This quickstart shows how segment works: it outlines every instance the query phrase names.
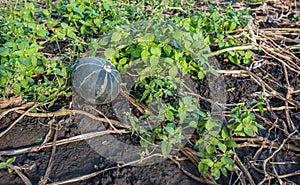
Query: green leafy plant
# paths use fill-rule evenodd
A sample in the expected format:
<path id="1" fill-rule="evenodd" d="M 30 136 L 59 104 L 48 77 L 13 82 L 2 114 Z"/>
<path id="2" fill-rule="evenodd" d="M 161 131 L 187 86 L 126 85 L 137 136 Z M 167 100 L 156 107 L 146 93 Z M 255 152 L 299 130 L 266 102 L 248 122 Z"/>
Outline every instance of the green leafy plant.
<path id="1" fill-rule="evenodd" d="M 300 15 L 294 14 L 293 18 L 298 22 L 300 22 Z"/>
<path id="2" fill-rule="evenodd" d="M 259 95 L 260 101 L 254 100 L 253 99 L 252 106 L 247 106 L 243 104 L 240 104 L 231 110 L 231 116 L 234 120 L 234 123 L 228 125 L 228 128 L 230 128 L 231 134 L 232 136 L 236 135 L 237 136 L 245 136 L 247 135 L 252 137 L 257 133 L 259 128 L 261 129 L 265 128 L 262 125 L 258 124 L 255 120 L 255 116 L 252 112 L 254 108 L 258 108 L 261 114 L 263 114 L 263 107 L 265 100 L 262 95 Z"/>
<path id="3" fill-rule="evenodd" d="M 205 43 L 201 39 L 201 35 L 198 33 L 189 32 L 182 29 L 178 29 L 176 25 L 172 25 L 172 22 L 165 21 L 156 20 L 140 22 L 136 25 L 129 25 L 117 27 L 115 31 L 99 41 L 100 40 L 95 40 L 91 47 L 93 50 L 92 54 L 96 53 L 97 49 L 106 48 L 103 53 L 103 57 L 113 62 L 117 67 L 121 71 L 125 70 L 129 62 L 141 59 L 150 67 L 155 67 L 158 62 L 157 58 L 163 58 L 167 62 L 173 63 L 179 66 L 184 74 L 190 73 L 193 78 L 203 79 L 206 73 L 209 72 L 215 73 L 213 69 L 208 64 L 207 59 L 203 53 L 209 53 L 209 49 Z M 131 34 L 133 31 L 136 32 L 133 37 Z M 138 27 L 144 24 L 145 26 L 138 28 Z M 146 35 L 143 31 L 147 31 Z M 136 30 L 136 27 L 141 30 Z"/>
<path id="4" fill-rule="evenodd" d="M 0 23 L 1 40 L 0 41 L 0 69 L 1 73 L 0 80 L 0 91 L 2 95 L 16 94 L 14 95 L 21 94 L 25 99 L 32 100 L 37 100 L 42 102 L 49 101 L 55 101 L 57 98 L 57 94 L 63 95 L 67 95 L 65 92 L 67 88 L 67 77 L 68 79 L 67 68 L 62 63 L 56 59 L 47 59 L 40 51 L 44 47 L 37 43 L 37 39 L 41 39 L 49 35 L 49 33 L 46 28 L 46 23 L 40 24 L 35 23 L 43 16 L 34 17 L 41 11 L 32 3 L 24 3 L 24 7 L 19 6 L 15 7 L 10 7 L 4 12 L 10 15 L 3 18 Z"/>
<path id="5" fill-rule="evenodd" d="M 102 0 L 98 1 L 92 0 L 74 0 L 68 1 L 62 0 L 55 10 L 58 16 L 62 16 L 66 22 L 69 22 L 71 27 L 77 30 L 80 36 L 92 35 L 106 32 L 117 25 L 125 24 L 129 24 L 136 21 L 145 19 L 151 16 L 160 15 L 167 11 L 166 7 L 174 5 L 172 1 L 168 1 L 161 3 L 157 1 L 132 1 L 128 2 L 120 1 Z"/>
<path id="6" fill-rule="evenodd" d="M 151 108 L 133 115 L 129 113 L 126 118 L 131 124 L 132 134 L 139 137 L 141 146 L 152 146 L 160 149 L 165 158 L 175 150 L 181 148 L 183 143 L 187 140 L 186 133 L 195 129 L 198 138 L 194 147 L 198 152 L 200 159 L 198 166 L 199 171 L 203 174 L 210 172 L 216 180 L 233 170 L 233 150 L 237 146 L 232 137 L 239 136 L 254 136 L 262 126 L 255 121 L 254 108 L 258 108 L 263 113 L 264 100 L 261 95 L 259 101 L 253 101 L 251 105 L 239 104 L 231 110 L 232 121 L 225 125 L 212 117 L 209 112 L 205 113 L 200 110 L 197 98 L 186 92 L 185 83 L 182 77 L 188 74 L 195 80 L 203 80 L 208 73 L 216 74 L 215 70 L 207 63 L 210 52 L 209 46 L 216 50 L 245 45 L 250 42 L 245 35 L 247 31 L 242 32 L 237 38 L 234 33 L 238 29 L 247 30 L 247 25 L 251 19 L 247 10 L 235 11 L 230 5 L 226 7 L 210 6 L 210 10 L 205 12 L 194 9 L 195 1 L 151 1 L 71 0 L 61 0 L 57 1 L 45 1 L 38 5 L 33 2 L 22 1 L 12 2 L 5 7 L 1 7 L 0 24 L 0 92 L 2 96 L 21 95 L 29 101 L 46 102 L 50 107 L 60 96 L 70 96 L 70 72 L 75 61 L 85 53 L 88 44 L 91 48 L 91 56 L 101 53 L 102 57 L 112 62 L 120 72 L 124 73 L 133 65 L 140 66 L 135 69 L 134 73 L 139 77 L 134 87 L 127 93 L 142 92 L 134 94 L 136 102 Z M 232 62 L 238 64 L 250 64 L 253 53 L 249 50 L 231 50 L 221 54 Z M 51 54 L 43 53 L 43 49 L 54 42 L 57 46 L 59 53 Z M 16 159 L 12 158 L 0 164 L 0 168 L 5 168 Z M 65 48 L 60 48 L 60 43 L 67 43 Z M 294 19 L 299 20 L 296 15 Z"/>
<path id="7" fill-rule="evenodd" d="M 134 115 L 128 114 L 128 121 L 132 126 L 131 130 L 134 135 L 139 136 L 141 146 L 146 147 L 150 145 L 156 147 L 160 147 L 163 156 L 167 157 L 172 151 L 181 146 L 182 142 L 187 139 L 184 133 L 190 129 L 196 129 L 199 139 L 195 144 L 195 147 L 199 152 L 200 161 L 198 167 L 199 171 L 203 174 L 210 172 L 215 179 L 219 179 L 221 175 L 227 175 L 228 171 L 232 171 L 234 162 L 233 157 L 234 153 L 233 149 L 238 146 L 232 138 L 237 135 L 247 134 L 253 136 L 261 126 L 255 122 L 252 111 L 254 107 L 262 108 L 264 102 L 256 102 L 255 106 L 248 110 L 240 118 L 232 116 L 237 122 L 226 127 L 214 119 L 207 113 L 202 112 L 197 105 L 197 99 L 186 93 L 182 87 L 185 85 L 181 75 L 190 74 L 193 79 L 203 79 L 208 72 L 216 73 L 208 63 L 206 55 L 209 51 L 206 44 L 211 44 L 211 41 L 207 43 L 201 39 L 205 39 L 203 32 L 194 30 L 194 32 L 183 28 L 178 29 L 178 25 L 186 22 L 189 18 L 180 20 L 182 22 L 175 21 L 176 25 L 171 22 L 160 22 L 156 20 L 153 22 L 143 22 L 142 26 L 138 25 L 122 26 L 118 27 L 104 38 L 97 40 L 92 45 L 94 55 L 99 49 L 103 49 L 103 57 L 108 59 L 116 65 L 119 71 L 125 72 L 129 66 L 141 66 L 134 70 L 139 77 L 133 90 L 141 93 L 135 96 L 138 101 L 152 108 L 151 111 L 141 115 Z M 233 125 L 237 126 L 239 119 L 241 119 L 243 125 L 248 129 L 240 131 L 235 129 Z M 232 110 L 232 114 L 236 111 L 241 111 L 241 107 L 237 107 Z M 213 36 L 206 33 L 208 38 Z M 252 133 L 249 128 L 254 132 Z"/>
<path id="8" fill-rule="evenodd" d="M 188 32 L 178 28 L 170 22 L 155 20 L 152 21 L 145 21 L 140 24 L 116 27 L 115 31 L 100 40 L 96 40 L 92 46 L 95 54 L 98 49 L 105 48 L 103 52 L 103 57 L 109 60 L 116 65 L 119 71 L 126 72 L 128 66 L 138 66 L 134 71 L 139 77 L 133 90 L 142 89 L 142 93 L 136 96 L 137 101 L 153 108 L 152 112 L 148 115 L 129 117 L 128 119 L 132 126 L 132 132 L 140 137 L 142 146 L 155 145 L 156 142 L 160 143 L 162 153 L 166 157 L 174 146 L 184 140 L 183 131 L 196 126 L 195 120 L 198 120 L 200 115 L 205 116 L 196 105 L 197 99 L 183 91 L 184 80 L 179 77 L 189 73 L 193 78 L 202 79 L 206 73 L 213 70 L 208 63 L 207 58 L 200 53 L 209 52 L 208 48 L 201 40 L 197 33 Z"/>
<path id="9" fill-rule="evenodd" d="M 237 145 L 230 135 L 227 129 L 222 128 L 221 124 L 214 120 L 210 118 L 206 118 L 200 122 L 198 129 L 198 133 L 200 137 L 196 143 L 195 146 L 199 151 L 200 163 L 199 161 L 198 167 L 199 171 L 203 174 L 210 172 L 215 179 L 219 179 L 221 175 L 227 176 L 227 170 L 232 171 L 234 162 L 232 158 L 234 153 L 232 149 L 237 147 Z"/>
<path id="10" fill-rule="evenodd" d="M 13 170 L 11 167 L 8 166 L 10 165 L 15 161 L 16 157 L 11 157 L 13 158 L 10 158 L 5 161 L 0 163 L 0 169 L 8 168 L 8 172 L 10 173 L 14 171 Z"/>
<path id="11" fill-rule="evenodd" d="M 178 26 L 182 26 L 187 30 L 194 32 L 199 33 L 206 44 L 214 46 L 217 46 L 217 49 L 222 49 L 231 47 L 238 46 L 251 42 L 242 34 L 238 37 L 234 37 L 232 33 L 237 29 L 243 28 L 247 28 L 247 23 L 253 18 L 248 14 L 249 10 L 245 9 L 245 10 L 234 11 L 234 10 L 230 4 L 226 7 L 214 6 L 210 6 L 210 11 L 206 12 L 198 11 L 194 13 L 188 18 L 179 17 L 175 17 L 174 19 Z M 246 51 L 242 50 L 232 51 L 224 53 L 224 57 L 229 59 L 232 62 L 238 64 L 242 63 L 249 64 L 253 53 L 249 50 Z"/>
<path id="12" fill-rule="evenodd" d="M 215 179 L 219 179 L 221 175 L 227 176 L 227 171 L 232 171 L 234 162 L 232 158 L 234 154 L 233 149 L 237 147 L 236 142 L 232 138 L 235 136 L 249 136 L 253 137 L 257 132 L 258 134 L 258 129 L 264 129 L 264 127 L 255 121 L 255 116 L 252 112 L 254 108 L 258 108 L 263 115 L 263 106 L 266 100 L 264 99 L 262 95 L 259 95 L 259 101 L 253 100 L 251 107 L 239 104 L 231 110 L 231 116 L 235 122 L 224 126 L 209 117 L 201 120 L 197 131 L 200 137 L 194 146 L 199 150 L 200 161 L 198 167 L 199 171 L 203 174 L 210 172 Z"/>

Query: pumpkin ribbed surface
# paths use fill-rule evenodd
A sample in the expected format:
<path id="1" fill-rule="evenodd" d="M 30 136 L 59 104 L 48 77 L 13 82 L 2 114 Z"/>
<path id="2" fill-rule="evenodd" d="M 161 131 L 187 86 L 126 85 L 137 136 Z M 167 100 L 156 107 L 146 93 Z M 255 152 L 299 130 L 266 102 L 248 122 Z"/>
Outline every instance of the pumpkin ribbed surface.
<path id="1" fill-rule="evenodd" d="M 102 104 L 110 102 L 118 96 L 120 89 L 121 78 L 119 73 L 116 69 L 113 64 L 101 58 L 97 57 L 83 57 L 75 66 L 72 75 L 72 81 L 74 90 L 82 97 L 89 102 L 96 104 Z"/>

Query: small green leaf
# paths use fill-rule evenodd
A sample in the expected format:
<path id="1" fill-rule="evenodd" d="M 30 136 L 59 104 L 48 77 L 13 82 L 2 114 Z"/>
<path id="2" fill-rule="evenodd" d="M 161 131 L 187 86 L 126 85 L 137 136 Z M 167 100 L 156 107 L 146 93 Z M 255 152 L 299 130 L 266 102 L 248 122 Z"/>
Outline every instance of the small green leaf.
<path id="1" fill-rule="evenodd" d="M 238 59 L 236 55 L 234 56 L 229 55 L 228 57 L 230 61 L 236 64 L 240 64 L 240 60 Z"/>
<path id="2" fill-rule="evenodd" d="M 226 157 L 222 157 L 221 159 L 225 164 L 229 164 L 230 165 L 234 164 L 234 160 L 232 158 Z"/>
<path id="3" fill-rule="evenodd" d="M 22 88 L 28 88 L 28 82 L 24 79 L 20 81 L 20 84 Z"/>
<path id="4" fill-rule="evenodd" d="M 38 65 L 37 58 L 35 56 L 31 56 L 33 57 L 30 57 L 32 66 L 34 67 Z"/>
<path id="5" fill-rule="evenodd" d="M 204 78 L 205 77 L 205 73 L 203 71 L 199 71 L 198 73 L 198 77 L 200 80 Z"/>
<path id="6" fill-rule="evenodd" d="M 217 20 L 220 19 L 220 14 L 216 11 L 212 13 L 211 16 L 214 22 L 215 22 L 219 21 Z M 209 21 L 208 24 L 210 24 Z"/>
<path id="7" fill-rule="evenodd" d="M 137 39 L 138 42 L 150 42 L 154 41 L 155 37 L 155 35 L 150 33 L 146 33 L 145 35 Z"/>
<path id="8" fill-rule="evenodd" d="M 218 180 L 219 179 L 221 174 L 220 175 L 220 170 L 216 168 L 215 168 L 211 170 L 211 173 L 215 180 Z"/>
<path id="9" fill-rule="evenodd" d="M 9 55 L 9 49 L 4 47 L 0 47 L 0 56 L 3 56 L 4 57 Z"/>
<path id="10" fill-rule="evenodd" d="M 222 168 L 220 169 L 223 175 L 226 176 L 227 176 L 227 172 L 226 168 Z"/>
<path id="11" fill-rule="evenodd" d="M 165 141 L 162 141 L 161 148 L 162 153 L 164 158 L 167 158 L 171 151 L 172 144 L 169 142 L 168 143 L 165 139 Z"/>
<path id="12" fill-rule="evenodd" d="M 218 42 L 218 44 L 219 48 L 223 48 L 225 44 L 226 43 L 222 40 L 221 39 L 217 40 Z"/>
<path id="13" fill-rule="evenodd" d="M 159 57 L 154 55 L 153 54 L 150 58 L 150 62 L 151 68 L 154 68 L 158 65 L 159 61 Z"/>
<path id="14" fill-rule="evenodd" d="M 219 137 L 219 134 L 221 130 L 221 128 L 214 127 L 217 129 L 209 131 L 209 134 L 214 137 Z"/>
<path id="15" fill-rule="evenodd" d="M 236 27 L 237 26 L 236 22 L 232 22 L 230 25 L 229 31 L 233 31 Z"/>
<path id="16" fill-rule="evenodd" d="M 210 167 L 211 167 L 215 164 L 214 163 L 211 159 L 203 159 L 202 158 L 201 163 L 205 164 Z"/>
<path id="17" fill-rule="evenodd" d="M 219 161 L 219 159 L 216 163 L 215 161 L 214 167 L 220 169 L 221 167 L 222 169 L 224 165 L 225 165 L 223 161 Z"/>
<path id="18" fill-rule="evenodd" d="M 14 83 L 13 90 L 14 94 L 17 95 L 19 94 L 21 90 L 21 86 L 17 83 L 15 85 Z"/>
<path id="19" fill-rule="evenodd" d="M 226 145 L 220 142 L 218 142 L 218 148 L 224 153 L 225 153 L 227 149 Z"/>
<path id="20" fill-rule="evenodd" d="M 35 142 L 37 143 L 35 144 L 42 144 L 43 142 L 43 138 L 39 137 L 41 138 L 37 138 Z"/>
<path id="21" fill-rule="evenodd" d="M 258 128 L 263 129 L 265 129 L 263 125 L 256 123 L 258 124 L 255 124 Z"/>
<path id="22" fill-rule="evenodd" d="M 63 39 L 66 35 L 66 31 L 64 30 L 60 30 L 56 32 L 55 32 L 57 36 L 59 39 Z"/>
<path id="23" fill-rule="evenodd" d="M 150 50 L 150 51 L 153 55 L 160 56 L 161 54 L 161 48 L 157 46 L 152 46 Z"/>
<path id="24" fill-rule="evenodd" d="M 178 73 L 178 69 L 177 66 L 172 66 L 169 70 L 169 75 L 173 78 L 175 78 Z"/>
<path id="25" fill-rule="evenodd" d="M 236 118 L 238 118 L 240 114 L 240 107 L 236 106 L 238 107 L 234 107 L 233 110 L 232 108 L 230 112 L 231 116 L 231 117 Z"/>
<path id="26" fill-rule="evenodd" d="M 18 44 L 18 48 L 21 50 L 26 50 L 29 46 L 29 42 L 22 42 Z"/>
<path id="27" fill-rule="evenodd" d="M 196 49 L 200 49 L 204 47 L 204 43 L 201 41 L 195 41 L 197 42 L 193 42 L 192 47 Z"/>
<path id="28" fill-rule="evenodd" d="M 29 66 L 31 62 L 29 58 L 21 58 L 20 60 L 22 64 L 24 64 L 27 68 Z"/>
<path id="29" fill-rule="evenodd" d="M 217 138 L 213 137 L 212 137 L 209 142 L 213 145 L 216 145 L 214 146 L 218 145 L 219 141 Z"/>
<path id="30" fill-rule="evenodd" d="M 233 165 L 228 164 L 225 166 L 229 171 L 233 171 L 234 170 Z"/>
<path id="31" fill-rule="evenodd" d="M 172 34 L 173 38 L 177 40 L 181 40 L 182 36 L 182 32 L 178 31 L 174 31 Z"/>
<path id="32" fill-rule="evenodd" d="M 170 56 L 172 49 L 172 47 L 168 45 L 167 45 L 163 47 L 164 52 L 168 55 L 166 56 Z"/>
<path id="33" fill-rule="evenodd" d="M 264 107 L 261 105 L 259 105 L 258 108 L 261 115 L 265 114 L 264 113 Z"/>
<path id="34" fill-rule="evenodd" d="M 125 65 L 127 63 L 128 59 L 128 58 L 125 57 L 125 58 L 120 59 L 118 63 L 120 65 Z"/>
<path id="35" fill-rule="evenodd" d="M 83 18 L 84 16 L 79 8 L 75 7 L 76 8 L 72 8 L 74 9 L 72 10 L 78 14 Z"/>
<path id="36" fill-rule="evenodd" d="M 234 133 L 236 134 L 236 135 L 244 137 L 245 136 L 247 135 L 242 131 L 238 131 Z"/>
<path id="37" fill-rule="evenodd" d="M 93 20 L 94 24 L 98 27 L 100 27 L 102 22 L 102 20 L 98 18 L 97 18 Z"/>
<path id="38" fill-rule="evenodd" d="M 258 133 L 258 127 L 257 127 L 253 125 L 253 127 L 252 125 L 253 131 L 254 133 Z"/>
<path id="39" fill-rule="evenodd" d="M 197 123 L 196 121 L 192 121 L 189 123 L 189 127 L 196 128 L 198 124 Z"/>
<path id="40" fill-rule="evenodd" d="M 0 165 L 0 169 L 2 169 L 6 167 L 7 165 L 7 163 L 5 162 L 1 162 Z"/>
<path id="41" fill-rule="evenodd" d="M 173 133 L 174 135 L 174 130 L 175 132 L 173 125 L 169 124 L 165 127 L 164 128 L 164 129 L 167 133 L 172 135 Z"/>
<path id="42" fill-rule="evenodd" d="M 145 100 L 149 95 L 150 93 L 150 89 L 149 91 L 148 89 L 144 91 L 142 97 L 141 96 L 141 101 Z"/>
<path id="43" fill-rule="evenodd" d="M 76 34 L 71 30 L 67 30 L 67 36 L 73 39 L 76 39 Z"/>
<path id="44" fill-rule="evenodd" d="M 252 125 L 246 125 L 244 128 L 244 132 L 249 136 L 253 137 L 254 136 L 254 132 L 253 127 Z"/>
<path id="45" fill-rule="evenodd" d="M 142 148 L 143 147 L 148 147 L 149 143 L 149 142 L 144 139 L 141 139 L 139 142 Z"/>
<path id="46" fill-rule="evenodd" d="M 222 128 L 221 135 L 223 139 L 227 139 L 228 138 L 228 134 L 227 130 L 223 129 Z"/>
<path id="47" fill-rule="evenodd" d="M 104 51 L 104 56 L 109 59 L 113 58 L 114 55 L 116 51 L 112 48 L 109 48 Z"/>
<path id="48" fill-rule="evenodd" d="M 215 127 L 219 127 L 219 124 L 215 121 L 211 119 L 208 119 L 205 125 L 205 127 L 207 130 L 211 130 Z"/>
<path id="49" fill-rule="evenodd" d="M 250 116 L 245 117 L 243 120 L 242 120 L 244 124 L 248 124 L 247 125 L 252 123 L 252 120 Z"/>
<path id="50" fill-rule="evenodd" d="M 207 145 L 206 148 L 207 153 L 212 154 L 216 151 L 216 147 L 213 145 Z"/>
<path id="51" fill-rule="evenodd" d="M 186 40 L 184 40 L 184 48 L 187 50 L 191 51 L 192 50 L 191 47 L 192 43 Z"/>
<path id="52" fill-rule="evenodd" d="M 150 52 L 149 54 L 148 50 L 144 49 L 146 50 L 144 50 L 141 52 L 141 56 L 142 58 L 146 58 L 150 56 Z"/>
<path id="53" fill-rule="evenodd" d="M 225 143 L 227 147 L 232 148 L 236 148 L 237 146 L 236 142 L 234 140 L 230 139 L 225 142 Z"/>
<path id="54" fill-rule="evenodd" d="M 252 57 L 253 53 L 251 50 L 247 50 L 245 54 L 245 58 L 248 59 L 250 59 Z"/>
<path id="55" fill-rule="evenodd" d="M 113 42 L 117 42 L 120 41 L 122 37 L 120 32 L 114 32 L 111 37 L 111 41 Z"/>
<path id="56" fill-rule="evenodd" d="M 244 125 L 240 123 L 241 124 L 237 124 L 239 125 L 235 128 L 235 131 L 242 131 L 244 129 Z"/>
<path id="57" fill-rule="evenodd" d="M 11 157 L 13 158 L 9 158 L 6 162 L 8 164 L 12 164 L 16 159 L 16 157 Z"/>
<path id="58" fill-rule="evenodd" d="M 61 76 L 63 76 L 63 74 L 60 69 L 59 70 L 58 68 L 54 70 L 54 74 Z"/>
<path id="59" fill-rule="evenodd" d="M 202 117 L 206 117 L 207 115 L 205 112 L 201 111 L 199 111 L 199 115 Z"/>
<path id="60" fill-rule="evenodd" d="M 203 174 L 206 174 L 208 172 L 209 168 L 210 167 L 202 162 L 199 162 L 198 167 L 199 172 Z"/>
<path id="61" fill-rule="evenodd" d="M 167 120 L 172 122 L 173 120 L 174 122 L 174 115 L 172 111 L 168 110 L 167 112 L 166 110 L 166 118 Z"/>
<path id="62" fill-rule="evenodd" d="M 37 34 L 38 36 L 43 38 L 47 36 L 49 32 L 47 30 L 39 29 L 37 32 Z"/>
<path id="63" fill-rule="evenodd" d="M 103 39 L 99 40 L 100 41 L 96 44 L 99 44 L 101 46 L 106 46 L 108 43 L 109 42 L 107 38 Z M 95 46 L 94 45 L 94 47 L 95 47 Z"/>
<path id="64" fill-rule="evenodd" d="M 44 72 L 45 70 L 43 67 L 39 66 L 38 65 L 35 69 L 35 72 L 38 74 L 40 74 Z"/>
<path id="65" fill-rule="evenodd" d="M 41 94 L 41 95 L 38 96 L 38 100 L 42 102 L 46 101 L 47 99 L 47 97 L 46 96 Z"/>
<path id="66" fill-rule="evenodd" d="M 94 168 L 97 172 L 99 170 L 99 166 L 95 164 L 94 163 Z"/>

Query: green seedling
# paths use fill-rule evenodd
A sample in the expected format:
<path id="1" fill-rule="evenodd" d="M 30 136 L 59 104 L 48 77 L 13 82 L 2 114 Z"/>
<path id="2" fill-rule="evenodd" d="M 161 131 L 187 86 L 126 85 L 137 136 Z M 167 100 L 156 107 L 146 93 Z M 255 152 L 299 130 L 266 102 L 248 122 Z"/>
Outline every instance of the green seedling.
<path id="1" fill-rule="evenodd" d="M 5 161 L 0 163 L 0 169 L 8 168 L 8 172 L 10 173 L 14 171 L 13 170 L 11 167 L 8 166 L 11 165 L 16 159 L 16 157 L 11 157 L 13 158 L 10 158 Z"/>

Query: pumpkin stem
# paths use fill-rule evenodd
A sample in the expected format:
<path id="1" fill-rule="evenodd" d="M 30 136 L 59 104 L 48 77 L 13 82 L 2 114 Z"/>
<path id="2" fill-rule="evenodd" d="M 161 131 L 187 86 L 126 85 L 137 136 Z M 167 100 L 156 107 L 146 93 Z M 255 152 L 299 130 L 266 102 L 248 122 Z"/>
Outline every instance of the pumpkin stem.
<path id="1" fill-rule="evenodd" d="M 111 67 L 109 65 L 105 65 L 104 68 L 107 72 L 111 72 Z"/>

